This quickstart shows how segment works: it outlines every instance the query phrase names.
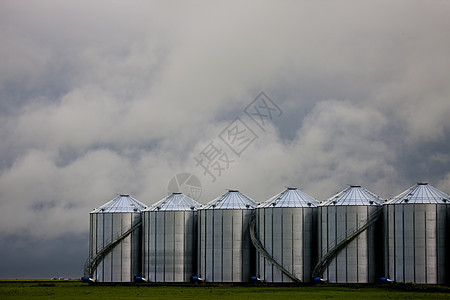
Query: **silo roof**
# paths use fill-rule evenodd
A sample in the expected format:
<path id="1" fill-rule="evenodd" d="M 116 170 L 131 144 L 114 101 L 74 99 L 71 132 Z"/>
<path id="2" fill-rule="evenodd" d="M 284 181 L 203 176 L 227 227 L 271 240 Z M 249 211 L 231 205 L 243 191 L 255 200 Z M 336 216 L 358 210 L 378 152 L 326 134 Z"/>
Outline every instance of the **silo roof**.
<path id="1" fill-rule="evenodd" d="M 103 205 L 93 210 L 92 213 L 111 213 L 118 212 L 116 213 L 127 212 L 140 212 L 146 208 L 147 206 L 141 202 L 132 197 L 127 194 L 122 194 L 117 197 Z"/>
<path id="2" fill-rule="evenodd" d="M 181 193 L 173 193 L 169 195 L 151 206 L 145 211 L 185 211 L 196 210 L 202 205 L 189 197 Z"/>
<path id="3" fill-rule="evenodd" d="M 260 204 L 258 207 L 264 208 L 267 207 L 315 207 L 319 205 L 319 201 L 318 201 L 307 194 L 303 192 L 297 188 L 287 188 L 287 189 L 268 200 Z"/>
<path id="4" fill-rule="evenodd" d="M 230 190 L 221 196 L 205 205 L 202 209 L 252 209 L 257 207 L 258 203 L 253 200 L 245 195 L 241 193 L 237 190 Z"/>
<path id="5" fill-rule="evenodd" d="M 376 195 L 364 188 L 358 185 L 352 185 L 327 200 L 320 205 L 322 206 L 326 206 L 339 205 L 343 206 L 348 205 L 361 205 L 365 206 L 374 205 L 381 205 L 384 201 L 380 197 Z"/>
<path id="6" fill-rule="evenodd" d="M 433 186 L 425 182 L 421 182 L 416 184 L 387 202 L 387 204 L 404 204 L 408 203 L 415 204 L 449 204 L 450 199 L 449 195 L 441 191 Z"/>

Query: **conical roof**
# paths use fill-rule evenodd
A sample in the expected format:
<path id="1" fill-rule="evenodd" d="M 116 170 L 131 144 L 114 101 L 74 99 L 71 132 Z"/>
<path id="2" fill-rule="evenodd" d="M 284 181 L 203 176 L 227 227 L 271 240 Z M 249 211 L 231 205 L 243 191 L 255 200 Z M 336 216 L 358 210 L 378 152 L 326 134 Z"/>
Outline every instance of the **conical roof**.
<path id="1" fill-rule="evenodd" d="M 441 191 L 428 183 L 421 182 L 416 184 L 387 202 L 387 204 L 404 204 L 408 203 L 417 204 L 448 204 L 450 199 L 449 195 Z"/>
<path id="2" fill-rule="evenodd" d="M 173 193 L 154 204 L 144 211 L 186 211 L 195 210 L 199 208 L 201 204 L 181 193 Z"/>
<path id="3" fill-rule="evenodd" d="M 139 201 L 132 197 L 127 194 L 122 194 L 117 197 L 96 209 L 91 213 L 113 213 L 117 212 L 118 213 L 129 212 L 133 213 L 134 212 L 140 212 L 146 208 L 147 206 Z"/>
<path id="4" fill-rule="evenodd" d="M 384 202 L 381 198 L 369 191 L 362 187 L 358 185 L 352 185 L 337 194 L 320 205 L 323 206 L 327 206 L 338 205 L 336 206 L 355 205 L 367 206 L 372 205 L 380 205 Z"/>
<path id="5" fill-rule="evenodd" d="M 270 199 L 260 204 L 257 208 L 274 207 L 315 207 L 319 205 L 319 201 L 318 201 L 307 194 L 298 189 L 299 188 L 288 188 L 282 192 L 276 195 Z"/>
<path id="6" fill-rule="evenodd" d="M 221 196 L 205 205 L 202 209 L 252 209 L 257 207 L 258 203 L 241 193 L 237 190 L 230 190 Z"/>

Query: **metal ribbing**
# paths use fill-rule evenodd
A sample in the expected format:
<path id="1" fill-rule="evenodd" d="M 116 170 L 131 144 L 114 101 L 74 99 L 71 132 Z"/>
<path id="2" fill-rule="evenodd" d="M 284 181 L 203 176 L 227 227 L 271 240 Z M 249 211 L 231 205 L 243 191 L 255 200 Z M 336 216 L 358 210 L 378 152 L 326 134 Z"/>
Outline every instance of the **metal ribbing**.
<path id="1" fill-rule="evenodd" d="M 245 282 L 250 280 L 250 269 L 252 264 L 252 259 L 250 251 L 250 244 L 249 238 L 244 235 L 248 235 L 249 210 L 229 209 L 200 209 L 199 233 L 200 247 L 198 250 L 201 256 L 198 265 L 200 271 L 200 275 L 207 281 L 214 282 Z"/>
<path id="2" fill-rule="evenodd" d="M 307 282 L 311 280 L 311 265 L 313 246 L 313 239 L 312 237 L 314 208 L 294 207 L 279 207 L 275 208 L 267 207 L 260 207 L 256 209 L 258 218 L 255 222 L 257 226 L 255 236 L 256 241 L 252 241 L 257 244 L 257 250 L 261 252 L 256 255 L 259 262 L 258 267 L 259 275 L 262 280 L 269 282 Z"/>
<path id="3" fill-rule="evenodd" d="M 140 222 L 139 216 L 131 213 L 91 213 L 90 232 L 91 235 L 90 240 L 91 246 L 89 260 L 86 265 L 87 269 L 84 271 L 90 273 L 94 280 L 101 282 L 129 282 L 133 281 L 134 276 L 139 275 L 140 271 L 141 257 L 141 242 L 140 244 L 141 233 L 139 229 L 134 225 Z"/>
<path id="4" fill-rule="evenodd" d="M 447 251 L 445 241 L 447 234 L 447 218 L 448 204 L 407 204 L 387 204 L 386 209 L 388 217 L 385 225 L 388 229 L 386 250 L 387 254 L 387 276 L 396 281 L 429 284 L 444 284 L 446 281 L 446 267 L 443 271 L 441 266 L 446 266 L 446 253 Z M 402 218 L 401 223 L 397 225 L 399 217 Z M 413 232 L 412 236 L 403 233 Z M 397 235 L 402 235 L 400 240 Z M 399 250 L 402 256 L 398 255 Z"/>
<path id="5" fill-rule="evenodd" d="M 375 270 L 369 268 L 374 259 L 375 249 L 369 249 L 370 245 L 369 240 L 375 238 L 375 232 L 370 228 L 379 216 L 379 211 L 375 211 L 367 215 L 367 212 L 373 210 L 369 208 L 361 210 L 361 206 L 324 206 L 320 207 L 321 225 L 322 226 L 321 247 L 319 254 L 323 257 L 316 266 L 314 272 L 321 273 L 322 267 L 325 267 L 324 272 L 324 279 L 329 281 L 338 283 L 367 282 L 373 281 L 375 276 Z M 361 277 L 359 270 L 363 265 L 367 272 L 367 276 Z M 359 221 L 359 214 L 365 211 L 365 216 L 364 220 Z M 365 259 L 360 255 L 366 251 L 370 254 Z M 356 274 L 356 278 L 349 278 L 349 274 Z M 352 263 L 350 258 L 356 258 L 356 264 Z M 350 248 L 353 248 L 354 254 L 349 254 Z M 334 251 L 335 247 L 337 252 L 332 256 L 330 256 Z M 328 253 L 323 253 L 323 249 L 327 249 Z M 317 277 L 317 274 L 312 275 Z"/>
<path id="6" fill-rule="evenodd" d="M 152 211 L 144 211 L 148 238 L 148 243 L 144 252 L 147 257 L 145 258 L 148 263 L 148 270 L 145 275 L 149 281 L 158 282 L 185 282 L 189 281 L 194 269 L 193 265 L 197 260 L 192 256 L 196 255 L 196 251 L 197 236 L 194 228 L 197 224 L 195 219 L 197 216 L 194 211 Z"/>

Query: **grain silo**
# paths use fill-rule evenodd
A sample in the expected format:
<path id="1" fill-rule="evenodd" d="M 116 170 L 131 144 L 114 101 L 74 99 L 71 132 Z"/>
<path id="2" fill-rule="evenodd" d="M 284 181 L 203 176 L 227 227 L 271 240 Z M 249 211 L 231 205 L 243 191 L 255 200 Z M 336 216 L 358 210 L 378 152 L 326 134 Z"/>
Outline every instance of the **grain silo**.
<path id="1" fill-rule="evenodd" d="M 189 282 L 191 277 L 196 274 L 197 242 L 197 210 L 200 206 L 199 203 L 181 193 L 173 193 L 150 207 L 143 211 L 143 275 L 146 280 L 153 282 Z"/>
<path id="2" fill-rule="evenodd" d="M 382 212 L 382 200 L 374 194 L 359 186 L 351 186 L 319 205 L 318 222 L 318 251 L 319 257 L 318 262 L 313 271 L 313 276 L 320 277 L 331 283 L 371 283 L 376 281 L 376 276 L 383 270 L 377 270 L 377 247 L 380 248 L 382 239 L 377 236 L 381 228 L 376 221 L 380 219 Z"/>
<path id="3" fill-rule="evenodd" d="M 254 273 L 254 258 L 255 252 L 250 240 L 249 226 L 252 213 L 257 204 L 256 202 L 236 190 L 229 190 L 227 193 L 212 201 L 199 210 L 198 226 L 199 230 L 198 259 L 198 277 L 208 282 L 247 282 Z"/>
<path id="4" fill-rule="evenodd" d="M 94 210 L 90 214 L 90 224 L 89 257 L 85 266 L 85 276 L 99 282 L 130 282 L 134 281 L 135 277 L 141 275 L 141 252 L 142 248 L 141 239 L 141 211 L 147 207 L 142 203 L 128 195 L 123 194 Z"/>
<path id="5" fill-rule="evenodd" d="M 310 196 L 296 188 L 287 188 L 287 189 L 258 206 L 256 210 L 255 229 L 252 223 L 251 230 L 255 230 L 252 240 L 255 246 L 258 251 L 256 261 L 256 275 L 262 280 L 266 282 L 310 282 L 315 255 L 314 247 L 315 235 L 314 221 L 317 208 L 319 202 Z"/>
<path id="6" fill-rule="evenodd" d="M 385 255 L 386 277 L 396 282 L 410 282 L 424 284 L 443 284 L 448 282 L 446 256 L 449 230 L 447 229 L 450 224 L 447 216 L 450 214 L 449 195 L 426 183 L 418 183 L 384 204 L 385 240 Z"/>

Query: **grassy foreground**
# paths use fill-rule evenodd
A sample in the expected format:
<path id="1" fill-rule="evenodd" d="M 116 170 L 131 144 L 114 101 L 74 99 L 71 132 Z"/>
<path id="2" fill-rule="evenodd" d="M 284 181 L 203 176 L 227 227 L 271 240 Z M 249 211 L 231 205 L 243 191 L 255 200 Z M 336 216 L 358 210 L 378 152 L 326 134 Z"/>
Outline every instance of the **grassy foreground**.
<path id="1" fill-rule="evenodd" d="M 160 299 L 274 299 L 360 299 L 450 299 L 450 288 L 445 287 L 410 285 L 391 285 L 375 286 L 353 285 L 331 285 L 288 287 L 248 286 L 221 286 L 199 285 L 154 285 L 150 284 L 132 285 L 90 285 L 76 281 L 0 281 L 0 299 L 82 299 L 139 299 L 143 298 Z"/>

